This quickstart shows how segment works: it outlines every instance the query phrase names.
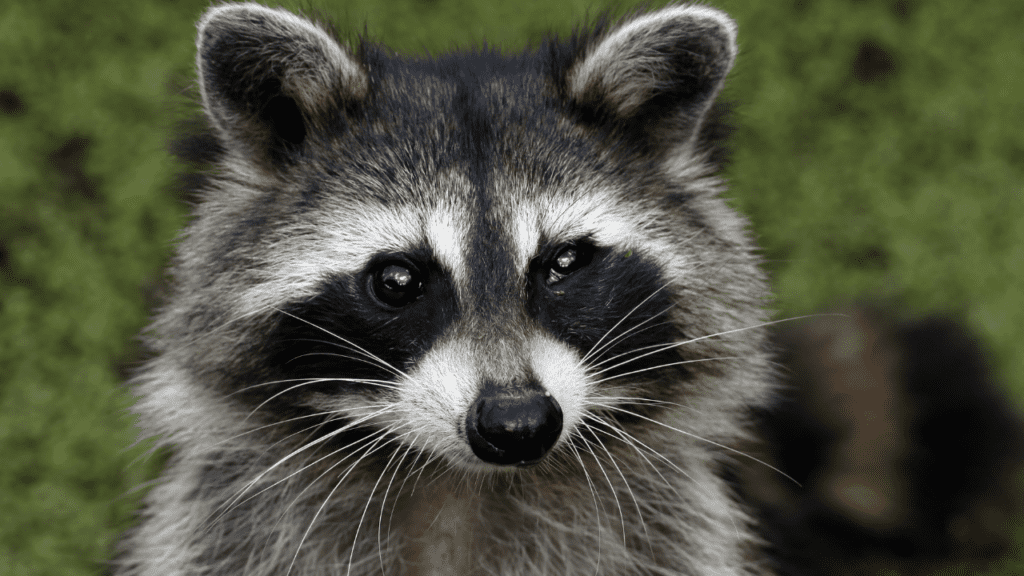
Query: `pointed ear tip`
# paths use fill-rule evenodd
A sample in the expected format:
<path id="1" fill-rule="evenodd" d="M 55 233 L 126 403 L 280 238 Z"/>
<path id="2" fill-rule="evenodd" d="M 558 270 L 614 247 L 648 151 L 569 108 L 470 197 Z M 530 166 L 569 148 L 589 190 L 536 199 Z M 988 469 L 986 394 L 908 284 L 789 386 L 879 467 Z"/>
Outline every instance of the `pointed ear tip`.
<path id="1" fill-rule="evenodd" d="M 280 13 L 283 11 L 255 2 L 227 2 L 210 6 L 202 15 L 197 23 L 197 27 L 200 31 L 209 25 L 211 21 L 217 20 L 228 19 L 245 14 L 260 13 L 266 15 Z"/>
<path id="2" fill-rule="evenodd" d="M 200 24 L 204 24 L 212 20 L 229 14 L 233 12 L 240 12 L 246 10 L 250 3 L 221 3 L 212 5 L 205 10 L 199 20 Z"/>
<path id="3" fill-rule="evenodd" d="M 735 20 L 726 12 L 717 8 L 701 4 L 691 4 L 689 5 L 677 5 L 668 7 L 664 9 L 668 16 L 688 20 L 692 20 L 696 19 L 713 21 L 718 26 L 724 30 L 730 39 L 731 43 L 735 43 L 738 30 Z"/>
<path id="4" fill-rule="evenodd" d="M 242 12 L 245 8 L 245 4 L 237 3 L 224 3 L 211 6 L 205 10 L 197 22 L 196 26 L 198 34 L 197 39 L 202 40 L 205 31 L 213 21 L 220 20 L 230 16 L 234 13 Z"/>

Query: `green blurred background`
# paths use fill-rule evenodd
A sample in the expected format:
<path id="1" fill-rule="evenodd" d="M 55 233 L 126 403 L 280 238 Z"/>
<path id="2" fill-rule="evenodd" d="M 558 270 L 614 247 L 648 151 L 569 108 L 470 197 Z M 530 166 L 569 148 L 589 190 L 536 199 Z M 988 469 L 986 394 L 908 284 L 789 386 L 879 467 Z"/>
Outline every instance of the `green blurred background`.
<path id="1" fill-rule="evenodd" d="M 165 144 L 188 102 L 195 21 L 209 1 L 5 0 L 0 8 L 0 575 L 98 575 L 117 533 L 129 523 L 136 496 L 130 489 L 155 475 L 157 460 L 140 458 L 121 381 L 139 357 L 134 335 L 142 328 L 161 283 L 161 272 L 187 212 Z M 779 296 L 779 317 L 822 310 L 836 303 L 866 297 L 898 302 L 902 313 L 951 312 L 967 323 L 991 351 L 993 367 L 1018 403 L 1024 397 L 1024 2 L 919 0 L 720 0 L 740 25 L 741 54 L 726 93 L 739 104 L 729 199 L 752 218 Z M 602 0 L 518 0 L 514 3 L 455 0 L 319 1 L 284 5 L 331 14 L 344 32 L 364 30 L 402 52 L 437 51 L 487 40 L 506 49 L 517 49 L 549 29 L 565 33 L 582 18 L 610 8 L 618 15 L 629 6 Z M 1024 552 L 991 574 L 1023 573 Z"/>

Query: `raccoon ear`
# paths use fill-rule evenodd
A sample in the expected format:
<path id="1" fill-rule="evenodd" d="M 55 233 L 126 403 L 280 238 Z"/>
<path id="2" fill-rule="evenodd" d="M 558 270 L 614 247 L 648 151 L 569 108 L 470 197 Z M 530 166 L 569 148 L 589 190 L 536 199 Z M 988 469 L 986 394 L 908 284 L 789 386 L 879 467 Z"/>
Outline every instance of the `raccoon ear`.
<path id="1" fill-rule="evenodd" d="M 597 36 L 585 49 L 583 56 L 570 68 L 566 76 L 566 87 L 569 97 L 577 104 L 623 120 L 640 122 L 647 132 L 653 131 L 678 143 L 689 141 L 698 131 L 702 120 L 710 108 L 734 62 L 737 51 L 735 22 L 723 12 L 704 6 L 672 6 L 630 19 Z"/>
<path id="2" fill-rule="evenodd" d="M 254 3 L 216 5 L 207 11 L 198 24 L 197 45 L 197 68 L 203 106 L 214 129 L 236 149 L 241 148 L 248 157 L 278 163 L 304 142 L 308 133 L 318 127 L 332 107 L 340 103 L 364 98 L 368 91 L 368 78 L 361 65 L 324 30 L 312 22 L 283 10 L 270 8 Z"/>

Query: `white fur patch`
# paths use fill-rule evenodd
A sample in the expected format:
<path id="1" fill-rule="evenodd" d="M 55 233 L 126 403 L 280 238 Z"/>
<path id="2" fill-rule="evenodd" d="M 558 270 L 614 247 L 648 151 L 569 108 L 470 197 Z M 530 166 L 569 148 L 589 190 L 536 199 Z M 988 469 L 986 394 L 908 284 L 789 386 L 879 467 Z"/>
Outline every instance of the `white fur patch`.
<path id="1" fill-rule="evenodd" d="M 437 343 L 419 363 L 414 371 L 398 383 L 399 397 L 394 410 L 380 416 L 384 425 L 409 434 L 411 439 L 417 439 L 417 444 L 431 453 L 444 455 L 452 462 L 471 467 L 479 462 L 464 439 L 463 428 L 468 408 L 476 398 L 480 376 L 471 346 L 444 338 Z"/>
<path id="2" fill-rule="evenodd" d="M 174 362 L 161 359 L 134 384 L 138 398 L 133 410 L 145 423 L 145 430 L 163 435 L 163 440 L 177 443 L 182 451 L 201 453 L 225 438 L 231 438 L 240 433 L 244 427 L 239 425 L 246 415 L 233 410 L 216 395 L 211 393 L 207 387 L 196 384 L 189 373 L 178 368 Z"/>
<path id="3" fill-rule="evenodd" d="M 455 219 L 451 210 L 436 209 L 427 216 L 425 227 L 426 238 L 435 256 L 444 267 L 451 273 L 457 284 L 461 284 L 464 280 L 466 267 L 465 254 L 468 249 L 467 244 L 468 231 Z"/>
<path id="4" fill-rule="evenodd" d="M 271 248 L 263 252 L 268 260 L 267 276 L 246 291 L 240 300 L 241 308 L 235 312 L 243 315 L 261 312 L 297 299 L 314 296 L 321 282 L 335 274 L 357 274 L 363 270 L 374 256 L 383 253 L 402 253 L 422 244 L 429 245 L 435 256 L 457 282 L 464 277 L 467 233 L 452 216 L 452 210 L 439 207 L 427 214 L 405 207 L 387 207 L 367 203 L 356 210 L 347 210 L 344 216 L 327 217 L 302 228 L 294 229 L 290 235 L 275 242 Z"/>
<path id="5" fill-rule="evenodd" d="M 478 342 L 446 339 L 437 343 L 408 377 L 397 383 L 399 397 L 394 406 L 375 418 L 383 428 L 389 428 L 432 454 L 442 455 L 451 462 L 467 470 L 492 471 L 501 468 L 482 462 L 473 452 L 466 440 L 464 426 L 468 411 L 476 399 L 482 380 L 495 376 L 482 367 L 490 364 L 489 358 L 496 347 L 508 347 L 506 342 L 497 337 L 494 342 L 481 346 Z M 583 418 L 589 388 L 588 377 L 578 355 L 564 344 L 539 331 L 516 350 L 521 364 L 528 367 L 559 404 L 563 415 L 562 439 L 572 432 Z"/>
<path id="6" fill-rule="evenodd" d="M 507 225 L 509 234 L 514 240 L 516 269 L 525 272 L 531 260 L 536 256 L 542 237 L 553 243 L 567 242 L 586 237 L 601 245 L 619 247 L 626 249 L 634 247 L 638 239 L 634 233 L 637 225 L 633 216 L 624 210 L 618 210 L 612 191 L 592 190 L 585 194 L 561 194 L 541 197 L 533 201 L 524 201 L 513 209 Z"/>
<path id="7" fill-rule="evenodd" d="M 680 256 L 677 238 L 660 235 L 653 222 L 656 215 L 638 211 L 636 205 L 623 206 L 611 189 L 592 188 L 586 191 L 545 196 L 531 202 L 524 202 L 510 211 L 509 234 L 515 241 L 515 261 L 517 269 L 525 273 L 531 260 L 535 257 L 542 237 L 553 243 L 570 242 L 586 237 L 599 246 L 610 247 L 623 252 L 633 251 L 654 261 L 665 270 L 667 277 L 683 278 L 692 265 Z"/>
<path id="8" fill-rule="evenodd" d="M 545 389 L 550 392 L 561 408 L 563 419 L 563 427 L 560 441 L 564 441 L 582 421 L 591 387 L 589 378 L 578 354 L 563 343 L 544 333 L 540 333 L 529 339 L 528 352 L 531 369 Z M 559 448 L 557 443 L 553 449 Z"/>

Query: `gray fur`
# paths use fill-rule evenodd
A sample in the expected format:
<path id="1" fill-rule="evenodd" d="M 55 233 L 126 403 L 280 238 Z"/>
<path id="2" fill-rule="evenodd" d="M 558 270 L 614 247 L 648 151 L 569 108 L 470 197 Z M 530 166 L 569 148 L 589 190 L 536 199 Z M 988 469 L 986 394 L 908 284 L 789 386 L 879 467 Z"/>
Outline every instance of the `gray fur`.
<path id="1" fill-rule="evenodd" d="M 147 333 L 154 357 L 133 381 L 141 430 L 175 451 L 115 566 L 116 575 L 505 575 L 686 574 L 698 576 L 766 574 L 749 521 L 718 475 L 717 465 L 744 433 L 747 408 L 765 401 L 771 381 L 763 339 L 768 291 L 743 219 L 722 201 L 708 112 L 736 53 L 734 23 L 710 7 L 674 6 L 614 23 L 517 57 L 478 52 L 426 60 L 392 58 L 371 44 L 344 48 L 317 24 L 251 3 L 211 7 L 199 24 L 197 65 L 204 109 L 222 151 L 173 264 L 174 291 Z M 351 382 L 334 373 L 326 392 L 309 380 L 277 382 L 296 354 L 277 365 L 269 360 L 283 326 L 300 323 L 291 314 L 329 289 L 360 303 L 361 279 L 381 255 L 416 252 L 427 252 L 452 299 L 442 326 L 422 349 L 410 342 L 408 360 L 385 368 L 363 347 L 321 329 L 338 351 L 390 374 L 385 381 Z M 485 381 L 511 387 L 526 378 L 536 378 L 563 408 L 565 424 L 554 449 L 534 467 L 500 467 L 477 460 L 465 442 L 464 415 Z M 602 274 L 578 321 L 554 331 L 533 312 L 531 278 L 544 247 L 581 239 L 601 248 Z M 590 321 L 630 293 L 632 278 L 656 278 L 646 294 L 672 305 L 643 324 L 627 309 L 620 318 L 631 332 L 597 342 L 591 355 L 574 343 Z M 603 381 L 599 371 L 617 362 L 609 352 L 648 330 L 672 333 L 662 367 Z M 341 443 L 357 422 L 361 437 Z M 651 351 L 638 346 L 626 360 Z"/>

